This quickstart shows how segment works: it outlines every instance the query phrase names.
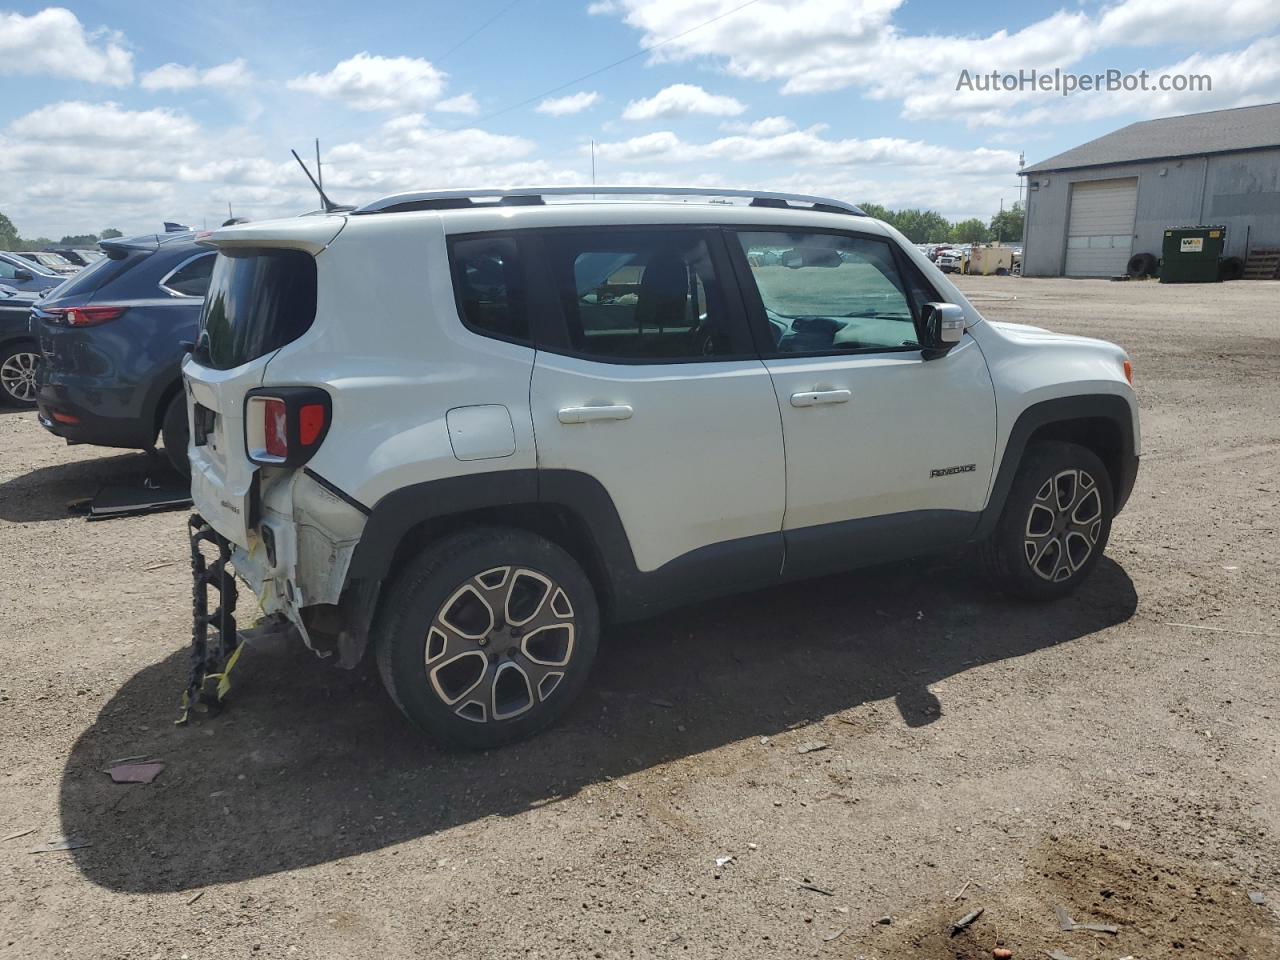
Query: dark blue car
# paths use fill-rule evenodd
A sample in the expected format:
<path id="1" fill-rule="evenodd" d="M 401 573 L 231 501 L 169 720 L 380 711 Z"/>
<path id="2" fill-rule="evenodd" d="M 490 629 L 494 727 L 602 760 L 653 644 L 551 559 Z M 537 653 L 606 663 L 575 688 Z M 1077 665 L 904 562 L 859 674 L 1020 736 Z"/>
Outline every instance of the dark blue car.
<path id="1" fill-rule="evenodd" d="M 188 424 L 180 371 L 185 341 L 193 341 L 215 257 L 214 251 L 196 243 L 195 234 L 186 232 L 101 241 L 100 246 L 107 256 L 80 272 L 39 302 L 32 311 L 31 328 L 38 337 L 41 356 L 37 376 L 37 402 L 41 425 L 70 443 L 153 450 L 159 435 L 169 462 L 184 475 L 190 471 L 187 456 Z"/>

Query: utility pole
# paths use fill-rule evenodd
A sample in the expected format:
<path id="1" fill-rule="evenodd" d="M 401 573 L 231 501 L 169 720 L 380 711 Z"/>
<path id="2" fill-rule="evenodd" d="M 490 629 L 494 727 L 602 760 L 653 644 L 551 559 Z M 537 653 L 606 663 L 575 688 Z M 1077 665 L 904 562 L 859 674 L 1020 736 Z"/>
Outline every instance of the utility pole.
<path id="1" fill-rule="evenodd" d="M 1022 192 L 1025 181 L 1025 177 L 1020 174 L 1025 165 L 1025 152 L 1020 150 L 1019 159 L 1019 197 L 1018 201 L 1020 208 L 1022 204 L 1023 199 Z M 1024 209 L 1024 217 L 1025 215 L 1025 207 Z"/>
<path id="2" fill-rule="evenodd" d="M 591 181 L 593 186 L 596 185 L 596 168 L 595 155 L 594 140 L 592 137 L 591 142 Z"/>
<path id="3" fill-rule="evenodd" d="M 999 203 L 999 215 L 997 219 L 997 243 L 1002 244 L 1003 214 L 1003 197 L 1001 196 Z"/>

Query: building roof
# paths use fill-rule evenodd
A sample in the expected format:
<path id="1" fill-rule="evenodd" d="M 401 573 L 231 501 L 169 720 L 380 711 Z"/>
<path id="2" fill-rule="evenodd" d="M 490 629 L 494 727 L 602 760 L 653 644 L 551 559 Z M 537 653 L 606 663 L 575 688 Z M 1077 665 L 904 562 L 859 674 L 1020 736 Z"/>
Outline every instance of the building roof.
<path id="1" fill-rule="evenodd" d="M 1147 160 L 1164 159 L 1280 146 L 1280 102 L 1164 118 L 1134 123 L 1023 169 L 1021 173 L 1028 174 Z"/>

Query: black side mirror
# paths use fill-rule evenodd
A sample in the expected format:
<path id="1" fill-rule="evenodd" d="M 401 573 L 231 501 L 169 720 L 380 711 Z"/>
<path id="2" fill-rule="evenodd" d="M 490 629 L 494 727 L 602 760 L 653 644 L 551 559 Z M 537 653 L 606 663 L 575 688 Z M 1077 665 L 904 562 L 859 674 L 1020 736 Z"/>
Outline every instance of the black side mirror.
<path id="1" fill-rule="evenodd" d="M 33 280 L 34 278 L 32 273 L 23 269 L 16 269 L 14 275 L 14 279 L 24 282 Z"/>
<path id="2" fill-rule="evenodd" d="M 945 356 L 961 339 L 966 327 L 964 312 L 959 305 L 941 302 L 930 302 L 923 305 L 921 312 L 922 351 L 924 359 L 931 360 Z"/>

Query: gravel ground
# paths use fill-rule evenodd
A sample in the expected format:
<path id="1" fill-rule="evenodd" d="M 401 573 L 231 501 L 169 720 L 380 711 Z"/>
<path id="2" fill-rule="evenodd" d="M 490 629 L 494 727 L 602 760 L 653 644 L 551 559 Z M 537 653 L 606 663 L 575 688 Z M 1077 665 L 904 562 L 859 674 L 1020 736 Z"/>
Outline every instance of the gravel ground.
<path id="1" fill-rule="evenodd" d="M 184 512 L 88 524 L 64 507 L 105 480 L 139 476 L 142 456 L 57 445 L 27 413 L 0 415 L 0 728 L 0 838 L 0 866 L 0 957 L 658 957 L 979 958 L 1004 945 L 1017 957 L 1280 957 L 1280 575 L 1280 416 L 1280 282 L 1193 286 L 1001 278 L 961 278 L 987 316 L 1115 339 L 1133 354 L 1144 417 L 1145 453 L 1134 499 L 1115 525 L 1109 556 L 1077 596 L 1049 606 L 1018 606 L 990 592 L 963 555 L 804 584 L 705 605 L 611 633 L 589 691 L 563 724 L 531 742 L 488 755 L 442 755 L 416 739 L 388 702 L 370 669 L 341 673 L 288 643 L 257 644 L 241 660 L 232 708 L 190 728 L 173 727 L 190 623 Z M 114 785 L 102 771 L 111 759 L 155 755 L 168 765 L 152 785 Z M 1118 934 L 1060 930 L 1055 906 L 1079 922 L 1115 925 Z M 69 852 L 27 853 L 64 834 L 91 844 Z M 981 906 L 982 916 L 953 937 L 951 923 Z"/>

